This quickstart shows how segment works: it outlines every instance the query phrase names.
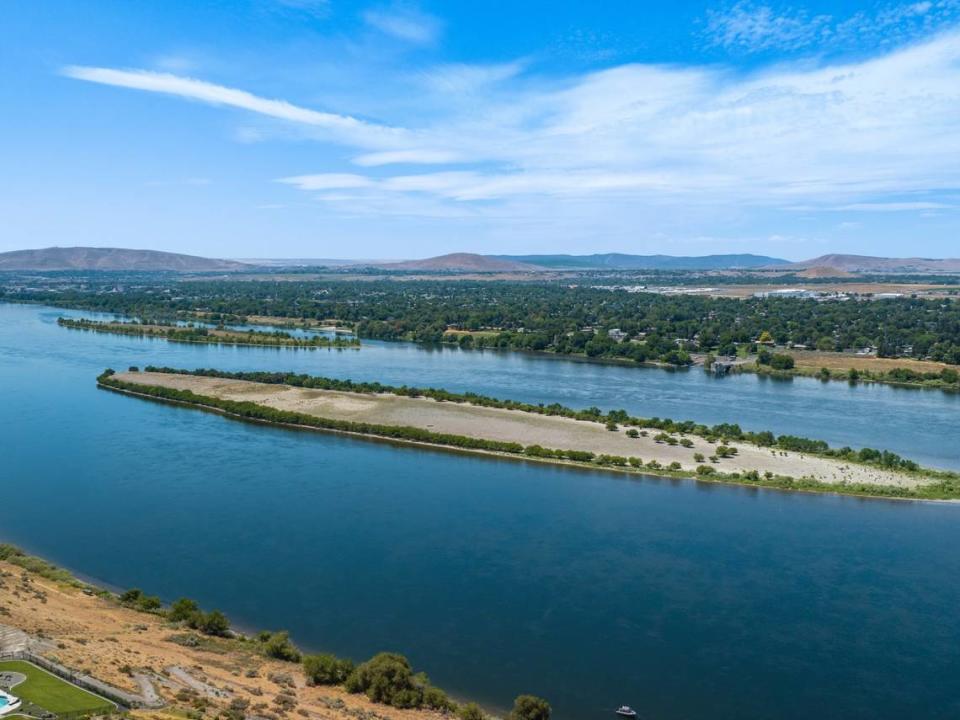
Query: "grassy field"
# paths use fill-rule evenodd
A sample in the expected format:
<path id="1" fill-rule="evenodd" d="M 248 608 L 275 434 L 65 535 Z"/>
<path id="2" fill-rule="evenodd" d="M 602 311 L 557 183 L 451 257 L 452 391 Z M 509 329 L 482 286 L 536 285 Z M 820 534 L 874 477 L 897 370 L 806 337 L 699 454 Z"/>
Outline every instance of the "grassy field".
<path id="1" fill-rule="evenodd" d="M 25 661 L 0 661 L 0 672 L 17 672 L 26 675 L 27 679 L 10 691 L 13 695 L 53 713 L 86 712 L 96 710 L 110 711 L 114 708 L 112 703 L 79 688 Z"/>
<path id="2" fill-rule="evenodd" d="M 860 371 L 885 372 L 898 368 L 903 368 L 922 373 L 938 373 L 949 366 L 943 363 L 905 358 L 881 358 L 844 353 L 788 350 L 784 351 L 777 350 L 777 352 L 785 352 L 794 358 L 797 368 L 817 370 L 824 367 L 832 371 L 836 370 L 843 371 L 854 369 Z"/>

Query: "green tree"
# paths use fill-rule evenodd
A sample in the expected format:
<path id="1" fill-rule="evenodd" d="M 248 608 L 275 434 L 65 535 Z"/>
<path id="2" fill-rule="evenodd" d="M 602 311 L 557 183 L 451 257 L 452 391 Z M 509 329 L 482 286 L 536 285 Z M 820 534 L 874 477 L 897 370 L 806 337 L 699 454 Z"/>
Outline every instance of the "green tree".
<path id="1" fill-rule="evenodd" d="M 354 669 L 354 664 L 349 660 L 340 659 L 330 653 L 303 656 L 303 669 L 309 684 L 316 685 L 336 685 L 345 682 Z"/>
<path id="2" fill-rule="evenodd" d="M 513 708 L 509 716 L 509 720 L 549 720 L 551 713 L 551 708 L 547 701 L 541 698 L 531 695 L 520 695 L 515 700 Z"/>
<path id="3" fill-rule="evenodd" d="M 460 719 L 461 720 L 486 720 L 487 717 L 478 704 L 470 702 L 460 706 L 457 713 Z"/>
<path id="4" fill-rule="evenodd" d="M 228 619 L 220 610 L 214 610 L 204 615 L 198 624 L 198 629 L 205 634 L 219 636 L 225 636 L 229 633 L 230 624 Z"/>
<path id="5" fill-rule="evenodd" d="M 365 694 L 371 701 L 400 707 L 417 707 L 422 701 L 422 683 L 417 682 L 409 662 L 404 656 L 395 653 L 383 652 L 356 667 L 346 680 L 345 687 L 349 692 Z"/>
<path id="6" fill-rule="evenodd" d="M 267 633 L 265 638 L 261 636 L 261 640 L 263 644 L 263 653 L 268 657 L 289 662 L 299 662 L 301 658 L 301 654 L 299 650 L 292 642 L 287 631 L 279 631 L 272 633 Z"/>
<path id="7" fill-rule="evenodd" d="M 119 597 L 120 602 L 124 604 L 131 605 L 138 603 L 143 596 L 143 591 L 138 588 L 130 588 L 122 593 Z"/>
<path id="8" fill-rule="evenodd" d="M 201 612 L 199 605 L 194 600 L 187 598 L 180 598 L 172 604 L 168 613 L 168 617 L 171 621 L 178 622 L 184 622 L 192 626 L 196 624 Z"/>

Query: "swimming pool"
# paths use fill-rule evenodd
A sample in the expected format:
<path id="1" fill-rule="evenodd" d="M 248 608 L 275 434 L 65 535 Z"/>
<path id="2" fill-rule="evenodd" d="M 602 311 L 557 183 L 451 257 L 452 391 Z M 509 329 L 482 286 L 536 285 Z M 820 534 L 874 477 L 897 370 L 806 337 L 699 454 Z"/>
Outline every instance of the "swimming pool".
<path id="1" fill-rule="evenodd" d="M 0 691 L 0 716 L 7 714 L 16 710 L 20 707 L 21 703 L 20 699 L 2 691 Z"/>

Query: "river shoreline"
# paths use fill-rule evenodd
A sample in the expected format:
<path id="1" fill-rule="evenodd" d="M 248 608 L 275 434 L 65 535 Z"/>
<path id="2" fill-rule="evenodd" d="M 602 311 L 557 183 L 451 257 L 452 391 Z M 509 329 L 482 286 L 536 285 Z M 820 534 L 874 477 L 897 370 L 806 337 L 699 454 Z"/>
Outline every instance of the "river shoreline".
<path id="1" fill-rule="evenodd" d="M 0 544 L 0 596 L 5 610 L 1 626 L 6 642 L 16 644 L 15 652 L 31 654 L 73 672 L 86 673 L 124 699 L 127 705 L 149 709 L 149 718 L 158 711 L 167 716 L 189 716 L 190 711 L 211 709 L 224 714 L 236 709 L 267 712 L 288 707 L 288 700 L 271 708 L 266 701 L 276 694 L 294 698 L 292 707 L 301 707 L 308 717 L 355 719 L 363 716 L 385 720 L 436 720 L 449 714 L 425 708 L 401 709 L 370 701 L 364 694 L 347 692 L 342 684 L 314 685 L 307 680 L 300 663 L 265 656 L 254 634 L 230 633 L 224 637 L 204 635 L 179 622 L 171 622 L 162 608 L 148 611 L 122 603 L 116 594 L 67 570 L 5 544 Z"/>
<path id="2" fill-rule="evenodd" d="M 620 473 L 768 488 L 884 498 L 952 500 L 952 496 L 923 495 L 936 487 L 936 477 L 921 481 L 917 474 L 897 473 L 807 454 L 760 449 L 746 444 L 729 443 L 740 452 L 727 459 L 711 458 L 712 463 L 693 467 L 677 459 L 700 450 L 708 453 L 717 449 L 711 445 L 687 438 L 688 447 L 678 447 L 675 439 L 671 446 L 651 435 L 657 430 L 642 430 L 645 436 L 629 439 L 595 422 L 587 422 L 453 403 L 441 403 L 425 398 L 391 398 L 388 402 L 365 395 L 270 386 L 244 381 L 214 381 L 204 377 L 163 373 L 126 373 L 99 379 L 99 387 L 138 397 L 199 408 L 237 419 L 292 429 L 326 432 L 410 446 Z M 332 420 L 326 416 L 320 420 L 341 426 L 325 427 L 312 424 L 310 416 L 304 413 L 304 401 L 327 403 L 328 415 L 331 403 L 372 403 L 366 411 L 381 417 L 398 417 L 405 423 L 397 429 L 411 429 L 411 413 L 421 415 L 420 428 L 434 428 L 436 423 L 452 419 L 457 424 L 454 436 L 424 430 L 424 437 L 411 438 L 385 435 L 376 428 L 364 432 L 352 428 L 342 412 Z M 510 449 L 456 446 L 446 439 L 469 431 L 473 420 L 486 430 L 470 439 L 497 443 L 503 434 L 523 440 L 527 447 L 541 448 L 544 436 L 556 440 L 556 426 L 576 433 L 580 443 L 589 443 L 589 458 L 528 454 L 522 444 Z M 241 397 L 271 413 L 299 405 L 299 413 L 280 420 L 231 411 L 230 403 Z M 621 447 L 634 448 L 651 464 L 631 463 L 634 458 L 622 457 L 617 461 L 612 453 Z M 186 397 L 162 397 L 163 391 L 188 392 Z M 827 483 L 827 471 L 844 480 Z M 500 436 L 489 429 L 498 423 L 504 427 Z M 583 452 L 584 444 L 572 449 Z"/>

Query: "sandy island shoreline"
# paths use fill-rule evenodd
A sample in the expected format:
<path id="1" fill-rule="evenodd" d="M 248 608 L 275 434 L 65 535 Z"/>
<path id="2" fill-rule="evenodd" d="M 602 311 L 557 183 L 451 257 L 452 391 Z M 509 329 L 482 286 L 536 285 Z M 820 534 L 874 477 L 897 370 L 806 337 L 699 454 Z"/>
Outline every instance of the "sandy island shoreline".
<path id="1" fill-rule="evenodd" d="M 115 374 L 115 379 L 130 386 L 155 387 L 189 391 L 197 395 L 236 402 L 252 402 L 265 407 L 317 417 L 351 422 L 416 428 L 429 431 L 489 440 L 639 458 L 645 463 L 655 461 L 665 468 L 677 461 L 683 472 L 692 473 L 699 465 L 712 463 L 695 459 L 695 453 L 708 458 L 716 454 L 717 446 L 700 437 L 686 436 L 692 447 L 656 442 L 655 437 L 661 432 L 654 428 L 637 428 L 648 432 L 646 437 L 630 438 L 623 427 L 611 432 L 602 423 L 519 411 L 387 394 L 372 394 L 312 389 L 239 380 L 167 373 L 130 372 Z M 713 464 L 719 473 L 768 472 L 780 477 L 808 478 L 843 489 L 845 485 L 867 485 L 913 489 L 937 480 L 914 474 L 908 474 L 836 459 L 731 442 L 727 446 L 736 448 L 737 454 Z M 656 474 L 657 468 L 642 468 L 643 473 Z M 303 429 L 319 429 L 304 424 Z M 465 452 L 484 452 L 465 448 Z M 414 442 L 420 446 L 432 443 Z M 509 454 L 485 452 L 501 456 Z M 360 433 L 346 433 L 366 437 Z"/>

